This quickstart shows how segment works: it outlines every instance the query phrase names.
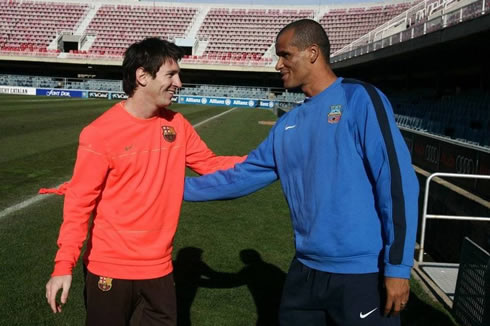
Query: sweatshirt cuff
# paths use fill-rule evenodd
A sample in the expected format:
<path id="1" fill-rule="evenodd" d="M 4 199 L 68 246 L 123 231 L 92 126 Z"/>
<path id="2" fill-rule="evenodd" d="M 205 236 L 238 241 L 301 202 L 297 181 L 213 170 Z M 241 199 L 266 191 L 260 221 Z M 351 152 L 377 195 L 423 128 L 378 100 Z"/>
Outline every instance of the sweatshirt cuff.
<path id="1" fill-rule="evenodd" d="M 57 261 L 55 264 L 54 270 L 51 276 L 55 276 L 70 275 L 72 274 L 72 270 L 73 268 L 72 264 L 68 261 Z"/>
<path id="2" fill-rule="evenodd" d="M 410 279 L 411 270 L 411 266 L 403 265 L 397 265 L 385 264 L 384 275 L 388 277 L 399 278 Z"/>

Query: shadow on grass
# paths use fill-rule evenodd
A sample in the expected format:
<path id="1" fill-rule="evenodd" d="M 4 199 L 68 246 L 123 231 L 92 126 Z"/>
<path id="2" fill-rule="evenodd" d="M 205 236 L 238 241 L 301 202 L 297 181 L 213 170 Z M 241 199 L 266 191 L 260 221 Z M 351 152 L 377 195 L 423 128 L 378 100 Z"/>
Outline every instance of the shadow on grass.
<path id="1" fill-rule="evenodd" d="M 247 285 L 256 306 L 257 314 L 256 326 L 278 326 L 278 312 L 282 290 L 286 274 L 275 265 L 263 261 L 257 250 L 247 249 L 240 251 L 239 256 L 245 267 L 235 273 L 228 273 L 215 271 L 202 260 L 203 249 L 193 247 L 186 247 L 179 250 L 174 263 L 174 275 L 177 299 L 178 319 L 178 326 L 191 326 L 190 310 L 199 287 L 214 288 L 231 288 Z M 419 298 L 417 293 L 411 291 L 410 298 L 407 308 L 401 315 L 401 326 L 454 326 L 459 325 L 442 309 L 437 309 L 435 305 L 427 302 L 427 298 Z"/>
<path id="2" fill-rule="evenodd" d="M 257 317 L 256 326 L 272 326 L 279 325 L 278 318 L 278 311 L 284 282 L 286 274 L 278 267 L 264 261 L 256 250 L 250 249 L 241 250 L 239 255 L 241 260 L 245 265 L 238 273 L 227 273 L 215 271 L 202 261 L 202 250 L 194 247 L 187 247 L 180 250 L 174 263 L 174 276 L 176 288 L 178 316 L 178 326 L 191 326 L 190 309 L 199 287 L 214 288 L 231 288 L 246 285 L 252 295 L 257 311 Z"/>
<path id="3" fill-rule="evenodd" d="M 436 309 L 433 305 L 429 304 L 422 300 L 411 290 L 409 302 L 406 309 L 401 315 L 401 325 L 406 326 L 424 326 L 428 325 L 433 326 L 456 326 L 457 324 L 447 314 L 440 310 Z"/>

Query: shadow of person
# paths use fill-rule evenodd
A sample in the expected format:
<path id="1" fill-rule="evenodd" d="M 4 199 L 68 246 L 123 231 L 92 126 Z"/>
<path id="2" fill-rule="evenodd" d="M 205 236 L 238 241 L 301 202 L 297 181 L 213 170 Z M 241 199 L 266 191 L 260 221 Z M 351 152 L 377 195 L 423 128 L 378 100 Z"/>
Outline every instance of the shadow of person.
<path id="1" fill-rule="evenodd" d="M 190 312 L 191 306 L 197 293 L 198 288 L 201 284 L 201 275 L 209 275 L 214 272 L 202 261 L 203 250 L 195 247 L 186 247 L 179 250 L 177 254 L 176 259 L 173 263 L 174 269 L 173 275 L 175 284 L 177 307 L 177 326 L 190 326 L 191 324 Z"/>
<path id="2" fill-rule="evenodd" d="M 252 249 L 245 249 L 240 252 L 240 257 L 242 261 L 246 266 L 238 273 L 238 277 L 244 281 L 249 289 L 256 305 L 258 318 L 256 324 L 258 326 L 266 326 L 279 325 L 278 317 L 279 307 L 286 275 L 283 271 L 276 266 L 272 264 L 264 262 L 258 252 Z"/>
<path id="3" fill-rule="evenodd" d="M 246 265 L 238 273 L 226 273 L 213 271 L 209 267 L 202 275 L 206 277 L 201 279 L 200 285 L 204 287 L 215 288 L 228 288 L 246 285 L 250 292 L 256 305 L 257 315 L 256 326 L 272 326 L 279 325 L 278 314 L 282 291 L 286 275 L 281 269 L 274 265 L 263 261 L 260 255 L 256 250 L 250 249 L 245 249 L 240 252 L 240 259 Z"/>

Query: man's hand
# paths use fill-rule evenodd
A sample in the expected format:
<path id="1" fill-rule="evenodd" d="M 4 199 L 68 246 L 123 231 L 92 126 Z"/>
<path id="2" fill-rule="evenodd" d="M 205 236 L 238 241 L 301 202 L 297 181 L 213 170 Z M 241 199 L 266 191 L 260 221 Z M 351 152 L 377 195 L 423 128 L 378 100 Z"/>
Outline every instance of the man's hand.
<path id="1" fill-rule="evenodd" d="M 51 308 L 54 313 L 61 312 L 62 305 L 66 303 L 71 285 L 72 279 L 72 275 L 64 275 L 60 276 L 54 276 L 50 279 L 46 285 L 46 297 L 47 301 Z M 61 300 L 61 304 L 56 304 L 56 300 L 57 292 L 62 288 Z"/>
<path id="2" fill-rule="evenodd" d="M 386 302 L 384 312 L 385 316 L 387 316 L 391 313 L 393 316 L 397 316 L 405 307 L 407 303 L 409 298 L 410 288 L 409 280 L 400 278 L 385 277 L 386 298 Z"/>

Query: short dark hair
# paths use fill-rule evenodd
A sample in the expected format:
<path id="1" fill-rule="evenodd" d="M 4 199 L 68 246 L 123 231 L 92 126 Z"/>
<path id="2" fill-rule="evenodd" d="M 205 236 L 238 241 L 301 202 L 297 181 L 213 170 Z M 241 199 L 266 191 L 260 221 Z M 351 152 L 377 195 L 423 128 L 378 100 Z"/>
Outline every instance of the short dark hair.
<path id="1" fill-rule="evenodd" d="M 177 62 L 183 57 L 183 50 L 175 44 L 159 38 L 153 37 L 132 44 L 125 52 L 122 66 L 123 78 L 123 89 L 128 96 L 133 96 L 137 87 L 136 78 L 136 70 L 141 67 L 154 78 L 162 64 L 171 59 Z"/>
<path id="2" fill-rule="evenodd" d="M 276 42 L 281 34 L 289 30 L 294 30 L 293 45 L 302 50 L 313 44 L 317 44 L 324 57 L 326 62 L 329 63 L 330 59 L 330 43 L 327 35 L 322 25 L 315 21 L 310 19 L 302 19 L 290 23 L 281 29 L 276 38 Z"/>

